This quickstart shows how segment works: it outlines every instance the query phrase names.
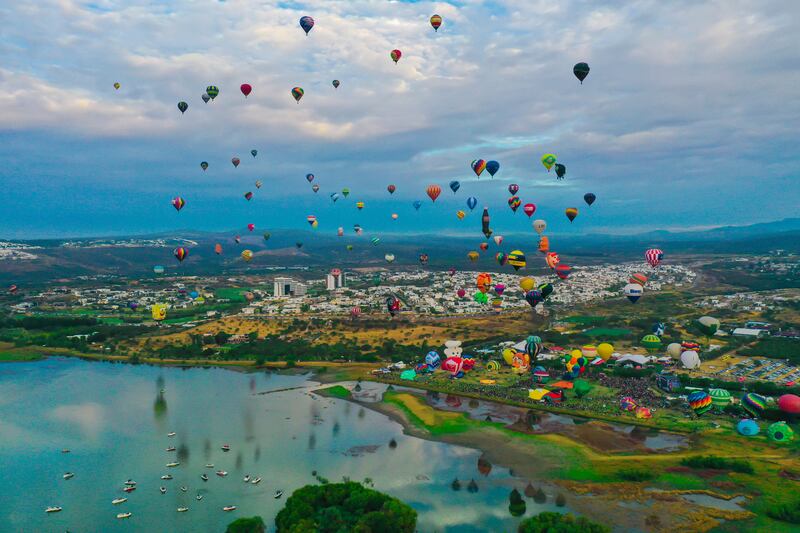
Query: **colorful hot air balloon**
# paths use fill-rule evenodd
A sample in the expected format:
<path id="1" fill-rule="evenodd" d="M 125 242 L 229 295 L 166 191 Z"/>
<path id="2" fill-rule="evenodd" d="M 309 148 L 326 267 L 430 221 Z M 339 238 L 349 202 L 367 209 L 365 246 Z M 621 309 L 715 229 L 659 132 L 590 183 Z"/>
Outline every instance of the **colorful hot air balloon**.
<path id="1" fill-rule="evenodd" d="M 253 195 L 253 193 L 249 191 L 244 194 L 244 198 L 248 201 L 249 201 L 252 199 Z"/>
<path id="2" fill-rule="evenodd" d="M 344 197 L 346 198 L 349 196 L 350 192 L 349 188 L 343 188 L 341 192 Z"/>
<path id="3" fill-rule="evenodd" d="M 457 291 L 457 296 L 460 298 L 464 298 L 466 295 L 466 290 L 462 288 L 459 288 Z"/>
<path id="4" fill-rule="evenodd" d="M 427 265 L 429 258 L 428 254 L 424 253 L 423 253 L 419 255 L 419 262 L 423 265 Z"/>
<path id="5" fill-rule="evenodd" d="M 390 52 L 390 56 L 393 61 L 394 61 L 396 65 L 402 56 L 402 52 L 399 49 L 395 49 Z"/>
<path id="6" fill-rule="evenodd" d="M 533 308 L 534 308 L 541 303 L 544 302 L 544 298 L 540 291 L 533 289 L 525 293 L 525 299 L 529 304 Z"/>
<path id="7" fill-rule="evenodd" d="M 555 272 L 558 277 L 563 280 L 567 279 L 571 271 L 571 267 L 563 263 L 559 263 L 555 268 Z"/>
<path id="8" fill-rule="evenodd" d="M 454 194 L 459 190 L 460 186 L 460 182 L 454 180 L 449 183 L 450 188 Z"/>
<path id="9" fill-rule="evenodd" d="M 691 409 L 699 416 L 708 411 L 712 408 L 712 398 L 704 391 L 692 391 L 687 397 L 687 401 Z"/>
<path id="10" fill-rule="evenodd" d="M 339 197 L 339 193 L 333 192 L 335 193 L 331 193 L 330 197 L 333 202 L 335 203 L 338 199 Z"/>
<path id="11" fill-rule="evenodd" d="M 571 222 L 577 217 L 578 213 L 578 209 L 574 207 L 570 207 L 565 210 L 565 213 L 567 217 L 570 221 Z"/>
<path id="12" fill-rule="evenodd" d="M 594 203 L 596 199 L 596 195 L 593 193 L 585 193 L 584 198 L 585 202 L 590 206 Z"/>
<path id="13" fill-rule="evenodd" d="M 237 157 L 233 157 L 231 160 L 231 162 L 235 168 L 239 166 L 240 162 L 240 159 Z"/>
<path id="14" fill-rule="evenodd" d="M 212 101 L 216 98 L 219 93 L 219 88 L 215 86 L 211 85 L 206 88 L 206 94 L 210 97 Z"/>
<path id="15" fill-rule="evenodd" d="M 636 303 L 643 294 L 643 286 L 635 283 L 628 283 L 623 289 L 624 294 L 632 303 Z"/>
<path id="16" fill-rule="evenodd" d="M 306 175 L 306 178 L 309 183 L 311 183 L 315 178 L 314 174 L 309 173 L 309 174 Z"/>
<path id="17" fill-rule="evenodd" d="M 782 443 L 783 442 L 788 442 L 794 439 L 794 431 L 785 421 L 781 421 L 771 424 L 767 429 L 767 434 L 771 441 Z"/>
<path id="18" fill-rule="evenodd" d="M 648 263 L 651 267 L 656 268 L 663 259 L 663 251 L 659 249 L 654 248 L 646 250 L 645 254 L 645 258 Z"/>
<path id="19" fill-rule="evenodd" d="M 332 82 L 333 87 L 337 90 L 340 85 L 340 81 L 336 79 L 335 78 Z"/>
<path id="20" fill-rule="evenodd" d="M 533 221 L 532 225 L 537 234 L 542 235 L 546 228 L 546 221 L 545 221 L 541 219 L 537 219 Z"/>
<path id="21" fill-rule="evenodd" d="M 202 161 L 200 164 L 201 167 L 203 171 L 207 170 L 207 169 L 209 165 L 206 161 Z"/>
<path id="22" fill-rule="evenodd" d="M 393 318 L 400 310 L 401 305 L 399 300 L 395 295 L 391 295 L 386 298 L 386 302 L 387 310 Z"/>
<path id="23" fill-rule="evenodd" d="M 362 210 L 363 209 L 365 204 L 364 203 L 363 201 L 359 201 L 355 203 L 358 210 Z"/>
<path id="24" fill-rule="evenodd" d="M 295 87 L 291 90 L 291 94 L 298 104 L 299 104 L 300 99 L 302 98 L 304 94 L 304 90 L 300 87 Z"/>
<path id="25" fill-rule="evenodd" d="M 399 217 L 400 216 L 396 213 L 392 213 L 391 216 L 391 217 L 393 220 L 397 220 Z"/>
<path id="26" fill-rule="evenodd" d="M 257 189 L 260 189 L 262 186 L 262 181 L 260 180 L 256 180 L 255 185 Z"/>
<path id="27" fill-rule="evenodd" d="M 520 268 L 524 268 L 526 265 L 526 260 L 525 256 L 523 252 L 519 250 L 514 250 L 508 254 L 508 264 L 511 265 L 517 272 Z"/>
<path id="28" fill-rule="evenodd" d="M 217 255 L 223 254 L 222 253 L 223 249 L 220 243 L 216 243 L 214 247 L 214 250 Z"/>
<path id="29" fill-rule="evenodd" d="M 746 393 L 741 400 L 741 404 L 744 409 L 754 417 L 762 415 L 766 408 L 766 399 L 761 395 L 754 393 Z"/>
<path id="30" fill-rule="evenodd" d="M 241 241 L 241 237 L 238 235 L 237 234 L 234 238 L 235 241 L 238 245 Z"/>
<path id="31" fill-rule="evenodd" d="M 311 185 L 313 186 L 311 187 L 313 192 L 316 193 L 318 192 L 320 188 L 318 184 L 314 183 L 316 184 Z"/>
<path id="32" fill-rule="evenodd" d="M 516 184 L 511 184 L 508 186 L 508 190 L 511 195 L 516 195 L 519 190 L 519 186 Z"/>
<path id="33" fill-rule="evenodd" d="M 521 204 L 521 200 L 517 196 L 513 196 L 508 199 L 508 204 L 511 209 L 515 213 Z"/>
<path id="34" fill-rule="evenodd" d="M 241 252 L 241 257 L 245 262 L 249 262 L 253 259 L 253 253 L 250 249 L 246 249 Z"/>
<path id="35" fill-rule="evenodd" d="M 476 159 L 471 162 L 471 167 L 475 174 L 479 177 L 486 168 L 486 161 L 482 159 Z"/>
<path id="36" fill-rule="evenodd" d="M 188 251 L 186 248 L 182 247 L 178 247 L 174 249 L 173 254 L 179 262 L 182 262 L 188 255 Z"/>
<path id="37" fill-rule="evenodd" d="M 530 217 L 535 213 L 536 209 L 536 205 L 532 203 L 528 203 L 523 206 L 523 212 L 529 217 Z"/>
<path id="38" fill-rule="evenodd" d="M 731 403 L 731 396 L 730 392 L 725 389 L 719 388 L 714 388 L 709 391 L 709 394 L 712 400 L 712 403 L 715 409 L 722 411 L 725 407 Z"/>
<path id="39" fill-rule="evenodd" d="M 487 162 L 485 167 L 487 172 L 493 177 L 498 171 L 500 167 L 500 165 L 497 161 L 491 160 Z M 516 192 L 511 193 L 516 195 Z"/>
<path id="40" fill-rule="evenodd" d="M 482 293 L 486 293 L 492 285 L 492 276 L 488 273 L 479 273 L 476 278 L 476 286 Z"/>
<path id="41" fill-rule="evenodd" d="M 437 32 L 442 23 L 442 17 L 437 14 L 435 14 L 430 17 L 430 23 L 434 30 Z"/>
<path id="42" fill-rule="evenodd" d="M 779 409 L 785 413 L 792 415 L 800 414 L 800 397 L 794 394 L 784 394 L 778 398 L 777 404 Z"/>
<path id="43" fill-rule="evenodd" d="M 653 352 L 658 351 L 662 344 L 661 339 L 657 336 L 652 334 L 648 334 L 643 337 L 640 342 L 642 346 L 644 346 L 648 352 Z"/>
<path id="44" fill-rule="evenodd" d="M 159 275 L 164 273 L 165 271 L 165 267 L 160 265 L 156 265 L 153 267 L 153 271 L 154 273 Z"/>
<path id="45" fill-rule="evenodd" d="M 441 189 L 440 186 L 436 185 L 430 185 L 427 189 L 427 194 L 431 199 L 434 203 L 436 200 L 441 193 Z"/>
<path id="46" fill-rule="evenodd" d="M 555 164 L 555 168 L 557 179 L 558 180 L 559 180 L 563 179 L 566 173 L 566 169 L 565 165 L 558 163 Z"/>
<path id="47" fill-rule="evenodd" d="M 552 269 L 556 268 L 556 265 L 560 263 L 560 258 L 557 253 L 553 252 L 548 252 L 545 256 L 545 260 L 547 265 Z"/>
<path id="48" fill-rule="evenodd" d="M 188 104 L 184 101 L 180 101 L 177 105 L 178 108 L 183 115 L 188 108 Z"/>
<path id="49" fill-rule="evenodd" d="M 575 64 L 573 68 L 573 72 L 576 77 L 582 84 L 583 80 L 587 77 L 590 71 L 590 68 L 588 64 L 584 62 L 580 62 Z"/>
<path id="50" fill-rule="evenodd" d="M 519 284 L 520 288 L 523 292 L 527 292 L 531 290 L 536 286 L 535 279 L 530 277 L 524 277 L 520 279 Z"/>
<path id="51" fill-rule="evenodd" d="M 648 280 L 647 276 L 641 273 L 633 273 L 629 279 L 629 283 L 641 285 L 643 288 Z"/>
<path id="52" fill-rule="evenodd" d="M 415 210 L 419 210 L 419 209 L 423 204 L 421 201 L 417 200 L 415 200 L 412 204 L 415 209 Z"/>
<path id="53" fill-rule="evenodd" d="M 184 207 L 185 203 L 184 199 L 179 196 L 174 197 L 171 202 L 176 211 L 179 211 Z"/>
<path id="54" fill-rule="evenodd" d="M 474 210 L 478 203 L 477 198 L 473 197 L 469 197 L 466 201 L 466 203 L 470 210 Z"/>
<path id="55" fill-rule="evenodd" d="M 549 172 L 552 167 L 556 162 L 556 155 L 548 153 L 541 156 L 541 162 Z"/>
<path id="56" fill-rule="evenodd" d="M 300 26 L 308 37 L 308 34 L 314 26 L 315 23 L 313 18 L 309 16 L 302 16 L 299 21 Z"/>
<path id="57" fill-rule="evenodd" d="M 390 194 L 392 194 L 394 193 L 396 189 L 395 185 L 391 184 L 387 186 L 387 189 Z"/>
<path id="58" fill-rule="evenodd" d="M 456 213 L 456 215 L 459 220 L 463 220 L 464 217 L 465 219 L 466 213 L 462 210 L 458 210 Z"/>
<path id="59" fill-rule="evenodd" d="M 247 98 L 251 92 L 252 91 L 252 87 L 249 83 L 245 83 L 240 86 L 240 89 L 243 95 Z"/>
<path id="60" fill-rule="evenodd" d="M 503 236 L 498 235 L 493 238 L 493 239 L 496 245 L 500 246 L 502 243 L 504 238 L 503 237 Z"/>
<path id="61" fill-rule="evenodd" d="M 316 221 L 317 223 L 317 217 L 314 215 L 309 215 L 306 217 L 309 224 L 309 225 L 313 225 Z"/>
<path id="62" fill-rule="evenodd" d="M 498 252 L 495 257 L 495 258 L 499 265 L 503 266 L 507 263 L 508 259 L 508 255 L 502 252 Z"/>

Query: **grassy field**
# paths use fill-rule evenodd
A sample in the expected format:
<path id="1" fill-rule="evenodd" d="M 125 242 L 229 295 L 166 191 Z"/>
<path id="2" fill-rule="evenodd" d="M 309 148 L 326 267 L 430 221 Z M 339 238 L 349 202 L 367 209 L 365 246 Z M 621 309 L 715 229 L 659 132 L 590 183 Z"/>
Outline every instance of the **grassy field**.
<path id="1" fill-rule="evenodd" d="M 16 351 L 17 352 L 12 352 L 0 351 L 0 362 L 18 362 L 33 361 L 41 359 L 43 357 L 41 355 L 33 353 Z"/>
<path id="2" fill-rule="evenodd" d="M 593 328 L 588 330 L 582 333 L 591 337 L 612 338 L 616 338 L 625 336 L 630 334 L 632 332 L 628 329 L 616 328 L 601 328 Z"/>

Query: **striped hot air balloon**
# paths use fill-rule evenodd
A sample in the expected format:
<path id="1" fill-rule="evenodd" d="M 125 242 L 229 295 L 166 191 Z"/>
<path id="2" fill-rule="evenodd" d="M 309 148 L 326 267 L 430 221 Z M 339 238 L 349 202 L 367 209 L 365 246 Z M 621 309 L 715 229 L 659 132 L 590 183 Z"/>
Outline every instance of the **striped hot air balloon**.
<path id="1" fill-rule="evenodd" d="M 429 185 L 426 192 L 433 202 L 435 202 L 441 192 L 441 187 L 437 185 Z"/>
<path id="2" fill-rule="evenodd" d="M 578 215 L 578 209 L 574 207 L 570 207 L 565 210 L 565 213 L 570 222 L 573 222 L 574 220 Z"/>
<path id="3" fill-rule="evenodd" d="M 694 391 L 687 396 L 687 401 L 691 409 L 699 416 L 710 410 L 712 406 L 712 399 L 710 395 L 704 391 Z"/>
<path id="4" fill-rule="evenodd" d="M 212 101 L 216 98 L 219 93 L 219 88 L 216 86 L 211 85 L 206 88 L 206 94 L 210 97 Z"/>
<path id="5" fill-rule="evenodd" d="M 179 196 L 175 196 L 177 197 L 173 198 L 171 203 L 176 210 L 179 211 L 183 208 L 185 204 L 185 200 L 181 197 Z"/>
<path id="6" fill-rule="evenodd" d="M 663 259 L 663 251 L 657 248 L 647 249 L 645 253 L 645 258 L 647 262 L 651 267 L 656 268 Z"/>
<path id="7" fill-rule="evenodd" d="M 718 388 L 714 388 L 709 391 L 710 397 L 711 397 L 714 408 L 721 412 L 725 407 L 730 404 L 732 398 L 730 393 L 726 389 Z"/>
<path id="8" fill-rule="evenodd" d="M 761 395 L 754 393 L 746 393 L 741 400 L 741 404 L 744 409 L 754 417 L 760 416 L 766 410 L 766 399 Z"/>
<path id="9" fill-rule="evenodd" d="M 300 87 L 294 87 L 291 91 L 291 93 L 293 97 L 299 105 L 300 98 L 301 99 L 304 95 L 304 90 Z"/>
<path id="10" fill-rule="evenodd" d="M 481 159 L 476 159 L 471 162 L 471 167 L 475 174 L 479 177 L 486 168 L 487 164 L 485 160 Z"/>
<path id="11" fill-rule="evenodd" d="M 173 253 L 176 258 L 180 262 L 182 262 L 188 255 L 188 251 L 186 248 L 182 247 L 178 247 L 174 249 Z"/>
<path id="12" fill-rule="evenodd" d="M 435 14 L 430 17 L 430 23 L 434 30 L 437 32 L 442 23 L 442 18 L 439 14 Z"/>
<path id="13" fill-rule="evenodd" d="M 633 284 L 637 284 L 644 287 L 649 277 L 641 273 L 635 273 L 628 279 L 629 283 Z"/>

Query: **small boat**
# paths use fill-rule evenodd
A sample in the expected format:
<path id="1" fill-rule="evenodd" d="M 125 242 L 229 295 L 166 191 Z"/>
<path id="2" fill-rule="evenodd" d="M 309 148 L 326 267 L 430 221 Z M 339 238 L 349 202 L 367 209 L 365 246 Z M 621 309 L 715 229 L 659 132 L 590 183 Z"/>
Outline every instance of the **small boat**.
<path id="1" fill-rule="evenodd" d="M 186 512 L 190 509 L 187 507 L 178 507 L 177 510 L 177 512 Z"/>
<path id="2" fill-rule="evenodd" d="M 174 446 L 170 446 L 166 448 L 167 453 L 168 452 L 172 452 L 176 451 L 176 447 Z"/>
<path id="3" fill-rule="evenodd" d="M 166 487 L 163 487 L 163 486 L 159 488 L 159 491 L 162 493 L 160 494 L 165 494 L 167 491 Z"/>
<path id="4" fill-rule="evenodd" d="M 231 448 L 229 444 L 225 444 L 220 448 L 225 452 L 231 451 L 230 450 Z"/>
<path id="5" fill-rule="evenodd" d="M 225 471 L 219 470 L 221 471 L 217 471 L 216 474 L 221 477 L 223 477 L 227 476 L 228 473 Z"/>
<path id="6" fill-rule="evenodd" d="M 50 506 L 52 507 L 47 507 L 45 511 L 47 513 L 53 513 L 62 511 L 62 507 L 54 506 Z"/>
<path id="7" fill-rule="evenodd" d="M 250 482 L 250 483 L 255 485 L 260 483 L 262 480 L 262 478 L 261 477 L 257 477 Z"/>
<path id="8" fill-rule="evenodd" d="M 178 462 L 171 462 L 166 464 L 166 467 L 176 467 L 180 465 L 180 463 Z"/>
<path id="9" fill-rule="evenodd" d="M 248 473 L 247 475 L 244 476 L 243 481 L 246 483 L 250 481 L 251 477 Z"/>
<path id="10" fill-rule="evenodd" d="M 75 474 L 71 472 L 66 472 L 62 476 L 64 480 L 68 480 L 74 477 Z"/>
<path id="11" fill-rule="evenodd" d="M 196 495 L 196 500 L 199 501 L 203 499 L 203 495 L 199 494 Z"/>
<path id="12" fill-rule="evenodd" d="M 236 510 L 238 508 L 235 506 L 225 506 L 224 508 L 223 506 L 223 511 L 228 512 Z M 59 509 L 60 511 L 60 508 Z"/>
<path id="13" fill-rule="evenodd" d="M 61 450 L 61 453 L 66 454 L 66 453 L 70 453 L 70 450 L 65 448 Z"/>
<path id="14" fill-rule="evenodd" d="M 161 478 L 163 480 L 172 480 L 173 478 L 173 476 L 169 474 L 165 474 L 167 475 L 162 475 Z"/>
<path id="15" fill-rule="evenodd" d="M 283 495 L 283 491 L 281 490 L 277 490 L 274 496 L 275 499 L 279 499 Z"/>
<path id="16" fill-rule="evenodd" d="M 117 498 L 111 501 L 113 505 L 117 505 L 123 503 L 127 501 L 127 498 Z"/>
<path id="17" fill-rule="evenodd" d="M 133 492 L 137 488 L 134 486 L 126 486 L 128 487 L 124 487 L 122 490 L 127 493 Z"/>
<path id="18" fill-rule="evenodd" d="M 116 518 L 119 519 L 126 519 L 132 516 L 132 513 L 130 512 L 126 512 L 128 513 L 120 513 L 116 515 Z"/>
<path id="19" fill-rule="evenodd" d="M 204 466 L 207 468 L 214 468 L 214 464 L 208 463 Z"/>
<path id="20" fill-rule="evenodd" d="M 208 479 L 209 479 L 207 474 L 203 474 L 202 473 L 201 478 L 204 481 L 208 481 Z"/>
<path id="21" fill-rule="evenodd" d="M 176 436 L 176 432 L 171 432 L 166 435 L 171 438 Z"/>
<path id="22" fill-rule="evenodd" d="M 136 486 L 137 484 L 138 483 L 130 479 L 129 479 L 123 483 L 127 486 Z"/>
<path id="23" fill-rule="evenodd" d="M 185 486 L 181 486 L 180 489 L 183 492 L 187 492 L 188 490 L 189 489 Z"/>

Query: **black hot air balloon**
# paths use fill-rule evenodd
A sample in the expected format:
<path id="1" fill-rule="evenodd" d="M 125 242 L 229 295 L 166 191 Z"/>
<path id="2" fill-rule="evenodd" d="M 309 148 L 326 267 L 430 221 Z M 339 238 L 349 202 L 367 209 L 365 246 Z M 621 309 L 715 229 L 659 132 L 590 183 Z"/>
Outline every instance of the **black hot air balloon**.
<path id="1" fill-rule="evenodd" d="M 558 180 L 563 179 L 566 173 L 566 169 L 565 165 L 558 163 L 555 164 L 555 169 L 556 175 Z"/>
<path id="2" fill-rule="evenodd" d="M 482 218 L 482 231 L 484 235 L 485 235 L 487 239 L 492 235 L 492 231 L 489 227 L 490 221 L 490 217 L 488 211 L 488 207 L 485 207 L 483 211 Z"/>
<path id="3" fill-rule="evenodd" d="M 573 72 L 576 77 L 582 84 L 583 80 L 587 77 L 590 71 L 590 68 L 588 64 L 584 62 L 576 63 L 573 68 Z"/>
<path id="4" fill-rule="evenodd" d="M 585 193 L 584 198 L 585 202 L 590 206 L 594 203 L 596 199 L 596 195 L 593 193 Z"/>

